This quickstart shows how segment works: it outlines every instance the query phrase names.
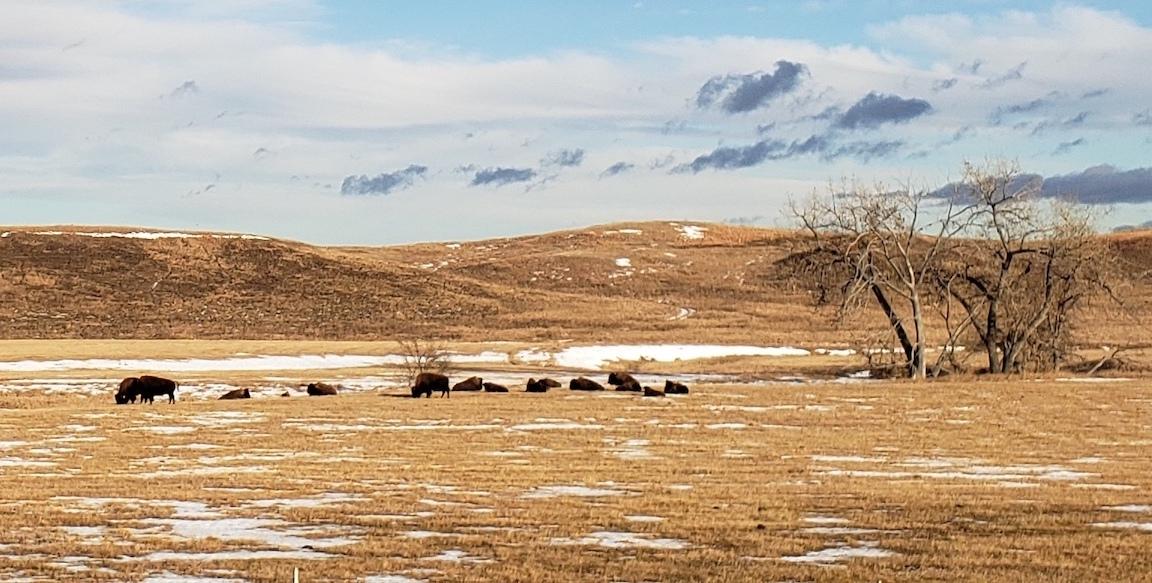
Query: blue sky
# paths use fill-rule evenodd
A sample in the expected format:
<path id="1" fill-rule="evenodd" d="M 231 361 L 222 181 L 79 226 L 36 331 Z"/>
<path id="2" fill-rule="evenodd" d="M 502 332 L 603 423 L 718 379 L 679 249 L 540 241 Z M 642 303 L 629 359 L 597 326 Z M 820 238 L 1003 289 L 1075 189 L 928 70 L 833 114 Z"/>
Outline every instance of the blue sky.
<path id="1" fill-rule="evenodd" d="M 681 219 L 780 225 L 786 200 L 843 179 L 909 181 L 931 188 L 956 177 L 964 161 L 1004 156 L 1090 202 L 1112 209 L 1102 228 L 1152 220 L 1152 77 L 1145 74 L 1152 47 L 1152 3 L 1104 2 L 818 0 L 711 2 L 664 0 L 578 2 L 297 0 L 47 0 L 5 5 L 0 23 L 0 189 L 8 224 L 107 224 L 250 232 L 323 243 L 386 243 L 504 236 L 624 220 Z"/>

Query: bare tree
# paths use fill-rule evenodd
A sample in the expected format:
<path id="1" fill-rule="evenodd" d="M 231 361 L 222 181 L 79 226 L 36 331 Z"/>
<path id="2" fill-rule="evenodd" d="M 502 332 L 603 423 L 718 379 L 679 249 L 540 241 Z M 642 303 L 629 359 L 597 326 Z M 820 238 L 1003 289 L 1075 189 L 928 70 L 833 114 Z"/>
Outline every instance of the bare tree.
<path id="1" fill-rule="evenodd" d="M 968 199 L 972 217 L 966 234 L 952 259 L 939 265 L 936 279 L 949 281 L 943 290 L 963 307 L 988 359 L 988 371 L 995 373 L 1016 372 L 1024 368 L 1053 369 L 1069 355 L 1070 324 L 1080 307 L 1099 297 L 1115 297 L 1112 291 L 1117 277 L 1116 257 L 1094 230 L 1094 218 L 1086 207 L 1040 198 L 1042 181 L 1038 177 L 1022 175 L 1015 163 L 999 161 L 980 166 L 966 163 L 962 181 L 953 186 L 952 199 Z"/>
<path id="2" fill-rule="evenodd" d="M 402 360 L 402 367 L 410 383 L 420 374 L 426 372 L 434 372 L 446 375 L 451 369 L 452 365 L 451 356 L 444 345 L 445 344 L 435 341 L 417 339 L 399 340 Z"/>
<path id="3" fill-rule="evenodd" d="M 957 205 L 953 199 L 935 197 L 929 191 L 904 185 L 894 189 L 878 184 L 870 187 L 854 185 L 821 196 L 815 194 L 802 204 L 792 203 L 791 214 L 811 236 L 812 245 L 799 254 L 798 263 L 816 292 L 818 302 L 836 305 L 838 318 L 842 321 L 847 314 L 866 305 L 875 305 L 881 310 L 900 345 L 908 375 L 919 380 L 927 377 L 926 348 L 928 335 L 925 318 L 932 296 L 937 264 L 941 256 L 951 252 L 955 237 L 967 228 L 970 213 L 967 207 Z"/>

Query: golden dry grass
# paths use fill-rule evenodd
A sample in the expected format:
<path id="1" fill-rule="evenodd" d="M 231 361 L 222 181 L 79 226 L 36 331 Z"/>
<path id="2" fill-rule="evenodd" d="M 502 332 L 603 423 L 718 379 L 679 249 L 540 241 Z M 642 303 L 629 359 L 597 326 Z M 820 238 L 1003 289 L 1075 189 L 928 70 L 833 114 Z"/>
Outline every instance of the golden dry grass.
<path id="1" fill-rule="evenodd" d="M 16 397 L 34 406 L 0 410 L 4 470 L 0 477 L 0 528 L 4 533 L 0 578 L 40 577 L 44 580 L 134 581 L 162 571 L 202 576 L 214 573 L 256 581 L 288 581 L 293 567 L 301 568 L 303 581 L 363 581 L 367 576 L 393 574 L 434 581 L 720 581 L 1102 581 L 1139 580 L 1152 571 L 1148 532 L 1094 523 L 1152 523 L 1152 514 L 1106 508 L 1152 503 L 1151 384 L 1139 381 L 1094 384 L 1020 380 L 1008 382 L 889 383 L 699 387 L 687 398 L 649 399 L 617 394 L 458 394 L 449 399 L 410 399 L 374 394 L 116 407 L 105 399 Z M 332 556 L 321 559 L 140 560 L 150 553 L 301 549 L 301 540 L 289 545 L 176 536 L 191 520 L 202 527 L 210 518 L 184 518 L 170 500 L 198 501 L 220 517 L 270 520 L 262 527 L 311 539 L 350 535 L 349 545 L 316 548 Z M 883 549 L 891 556 L 832 562 L 822 566 L 781 560 L 837 547 Z M 607 490 L 616 495 L 532 497 L 555 485 Z M 598 545 L 595 532 L 634 533 L 622 549 Z M 480 563 L 434 560 L 444 551 L 462 551 Z M 274 501 L 312 499 L 312 508 Z M 636 522 L 629 517 L 660 517 L 660 522 Z M 83 498 L 121 498 L 100 505 Z"/>

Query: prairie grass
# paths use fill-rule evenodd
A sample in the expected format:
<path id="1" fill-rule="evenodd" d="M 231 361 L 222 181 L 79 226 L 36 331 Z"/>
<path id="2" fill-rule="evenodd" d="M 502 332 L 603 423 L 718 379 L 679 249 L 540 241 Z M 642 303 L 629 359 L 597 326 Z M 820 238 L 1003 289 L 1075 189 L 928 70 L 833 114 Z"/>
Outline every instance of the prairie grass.
<path id="1" fill-rule="evenodd" d="M 35 406 L 0 408 L 0 533 L 0 577 L 47 580 L 136 581 L 159 572 L 285 582 L 299 566 L 303 581 L 361 581 L 376 574 L 434 581 L 724 580 L 917 581 L 1137 581 L 1152 571 L 1148 533 L 1124 525 L 1152 523 L 1140 507 L 1152 503 L 1152 462 L 1149 457 L 1152 386 L 1146 380 L 1091 384 L 1018 379 L 1002 382 L 808 384 L 763 386 L 703 385 L 684 398 L 648 399 L 614 393 L 458 394 L 449 399 L 408 399 L 389 393 L 117 406 L 102 399 L 21 397 Z M 817 563 L 789 560 L 819 552 L 876 555 Z"/>

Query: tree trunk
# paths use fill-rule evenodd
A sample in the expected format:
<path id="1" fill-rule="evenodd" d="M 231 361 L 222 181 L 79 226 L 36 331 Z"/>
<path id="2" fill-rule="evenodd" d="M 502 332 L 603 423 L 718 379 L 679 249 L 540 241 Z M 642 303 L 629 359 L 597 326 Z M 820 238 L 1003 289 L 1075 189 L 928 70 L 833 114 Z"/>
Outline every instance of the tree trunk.
<path id="1" fill-rule="evenodd" d="M 916 345 L 913 358 L 910 364 L 913 378 L 921 380 L 927 378 L 926 369 L 925 338 L 923 320 L 923 315 L 919 295 L 913 292 L 912 297 L 913 321 L 916 339 Z"/>
<path id="2" fill-rule="evenodd" d="M 887 317 L 890 324 L 897 336 L 909 366 L 913 363 L 915 352 L 913 345 L 901 320 L 883 291 L 879 285 L 873 284 L 871 286 L 875 298 Z"/>

